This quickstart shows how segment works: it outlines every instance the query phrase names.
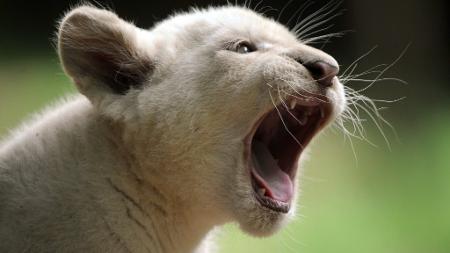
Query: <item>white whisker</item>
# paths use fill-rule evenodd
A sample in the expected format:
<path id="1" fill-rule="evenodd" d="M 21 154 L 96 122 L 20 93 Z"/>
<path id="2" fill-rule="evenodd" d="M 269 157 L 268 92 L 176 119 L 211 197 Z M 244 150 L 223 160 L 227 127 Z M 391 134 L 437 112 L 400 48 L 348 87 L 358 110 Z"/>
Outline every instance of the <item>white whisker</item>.
<path id="1" fill-rule="evenodd" d="M 304 125 L 304 122 L 300 121 L 291 111 L 290 109 L 281 96 L 279 86 L 278 89 L 278 96 L 281 102 L 286 109 L 286 110 L 300 125 Z"/>
<path id="2" fill-rule="evenodd" d="M 376 81 L 377 80 L 388 70 L 398 62 L 404 55 L 408 49 L 410 45 L 409 43 L 405 48 L 395 60 L 384 69 L 378 74 L 373 82 L 366 87 L 360 90 L 357 91 L 360 92 L 361 92 L 366 90 L 372 86 Z"/>
<path id="3" fill-rule="evenodd" d="M 303 145 L 300 142 L 295 136 L 288 128 L 283 118 L 281 113 L 276 105 L 276 104 L 270 91 L 270 89 L 269 88 L 269 93 L 272 103 L 273 104 L 282 123 L 285 129 L 298 144 L 302 149 L 304 149 Z"/>
<path id="4" fill-rule="evenodd" d="M 359 61 L 366 57 L 373 51 L 378 47 L 376 46 L 374 46 L 374 47 L 364 54 L 359 57 L 348 66 L 341 75 L 341 76 L 345 76 L 345 75 L 349 69 L 353 67 L 353 65 L 357 64 Z"/>

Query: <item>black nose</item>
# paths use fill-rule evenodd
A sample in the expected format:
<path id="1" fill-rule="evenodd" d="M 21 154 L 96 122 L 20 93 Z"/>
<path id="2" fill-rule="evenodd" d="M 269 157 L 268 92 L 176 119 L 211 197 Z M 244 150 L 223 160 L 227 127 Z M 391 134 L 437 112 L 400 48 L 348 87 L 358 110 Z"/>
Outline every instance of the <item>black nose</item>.
<path id="1" fill-rule="evenodd" d="M 340 69 L 336 66 L 323 61 L 317 61 L 313 62 L 307 62 L 302 64 L 308 69 L 312 76 L 319 84 L 323 86 L 328 87 L 332 86 L 332 81 L 334 77 L 338 74 L 339 70 Z"/>

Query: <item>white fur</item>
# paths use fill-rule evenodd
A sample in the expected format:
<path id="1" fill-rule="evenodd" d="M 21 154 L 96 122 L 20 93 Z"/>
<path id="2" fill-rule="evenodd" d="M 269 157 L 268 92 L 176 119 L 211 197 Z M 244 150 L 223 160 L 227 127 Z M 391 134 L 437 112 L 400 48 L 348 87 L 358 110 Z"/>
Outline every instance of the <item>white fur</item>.
<path id="1" fill-rule="evenodd" d="M 210 8 L 176 15 L 160 23 L 150 30 L 142 30 L 120 19 L 109 11 L 83 6 L 70 11 L 61 22 L 58 47 L 63 66 L 82 94 L 51 108 L 11 135 L 0 147 L 0 252 L 142 252 L 163 253 L 210 252 L 210 240 L 202 242 L 212 228 L 231 221 L 237 221 L 243 230 L 257 236 L 270 235 L 283 225 L 294 212 L 285 215 L 262 208 L 253 197 L 248 172 L 243 160 L 243 140 L 257 119 L 273 105 L 269 95 L 269 85 L 288 91 L 296 89 L 328 96 L 333 103 L 335 116 L 341 113 L 345 104 L 342 85 L 336 80 L 331 88 L 324 90 L 316 84 L 306 69 L 291 58 L 300 56 L 304 61 L 321 60 L 336 64 L 334 59 L 321 51 L 302 44 L 287 28 L 247 9 L 235 7 Z M 224 44 L 235 39 L 249 39 L 261 48 L 259 52 L 243 55 L 223 49 Z M 132 87 L 123 94 L 112 93 L 109 81 L 128 85 L 130 74 L 132 79 L 142 81 L 142 86 Z M 110 74 L 111 68 L 119 68 Z"/>

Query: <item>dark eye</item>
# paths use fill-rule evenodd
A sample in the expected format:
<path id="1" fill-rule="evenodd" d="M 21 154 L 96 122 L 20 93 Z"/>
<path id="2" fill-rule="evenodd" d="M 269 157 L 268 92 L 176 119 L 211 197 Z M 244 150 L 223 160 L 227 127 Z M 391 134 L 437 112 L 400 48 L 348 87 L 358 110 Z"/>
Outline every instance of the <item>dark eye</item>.
<path id="1" fill-rule="evenodd" d="M 245 54 L 250 53 L 256 51 L 256 47 L 248 42 L 239 42 L 236 46 L 235 48 L 235 52 L 242 54 Z"/>

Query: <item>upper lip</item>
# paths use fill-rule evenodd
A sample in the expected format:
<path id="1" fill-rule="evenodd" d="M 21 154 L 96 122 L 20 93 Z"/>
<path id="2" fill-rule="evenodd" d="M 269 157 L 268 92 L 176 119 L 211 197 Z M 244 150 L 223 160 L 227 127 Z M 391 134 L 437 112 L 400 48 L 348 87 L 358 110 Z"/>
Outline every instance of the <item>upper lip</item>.
<path id="1" fill-rule="evenodd" d="M 275 107 L 273 107 L 257 119 L 244 141 L 245 147 L 244 157 L 249 170 L 249 174 L 251 179 L 255 197 L 261 205 L 274 211 L 286 213 L 290 210 L 290 206 L 293 195 L 294 181 L 297 170 L 297 162 L 302 152 L 314 136 L 324 127 L 331 117 L 332 107 L 328 99 L 322 97 L 319 99 L 312 97 L 307 99 L 291 98 L 280 103 Z"/>

